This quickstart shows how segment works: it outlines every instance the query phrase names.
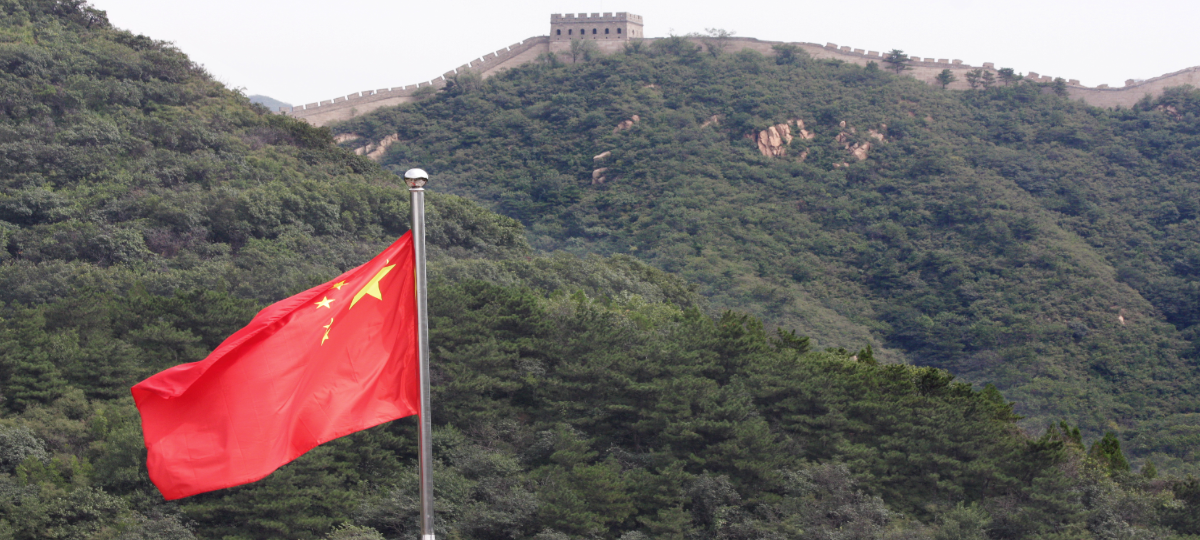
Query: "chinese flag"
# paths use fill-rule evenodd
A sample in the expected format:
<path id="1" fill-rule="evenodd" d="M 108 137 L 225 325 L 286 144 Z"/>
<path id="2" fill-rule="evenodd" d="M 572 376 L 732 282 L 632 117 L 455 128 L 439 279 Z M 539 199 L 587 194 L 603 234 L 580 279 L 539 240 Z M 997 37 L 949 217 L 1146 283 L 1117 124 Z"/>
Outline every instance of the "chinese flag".
<path id="1" fill-rule="evenodd" d="M 257 481 L 321 443 L 419 411 L 418 337 L 413 246 L 409 232 L 372 260 L 327 283 L 268 306 L 200 362 L 178 365 L 134 385 L 132 392 L 141 416 L 151 479 L 167 500 Z"/>

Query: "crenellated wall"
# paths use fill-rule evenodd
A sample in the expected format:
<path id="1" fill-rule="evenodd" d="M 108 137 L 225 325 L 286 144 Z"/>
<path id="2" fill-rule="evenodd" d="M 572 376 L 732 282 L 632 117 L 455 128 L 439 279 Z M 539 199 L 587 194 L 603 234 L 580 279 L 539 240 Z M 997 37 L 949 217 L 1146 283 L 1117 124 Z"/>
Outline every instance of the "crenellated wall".
<path id="1" fill-rule="evenodd" d="M 422 87 L 443 88 L 447 79 L 467 70 L 473 71 L 485 78 L 533 60 L 542 53 L 548 52 L 549 39 L 546 35 L 527 39 L 503 49 L 484 55 L 429 81 L 397 87 L 368 90 L 324 101 L 289 108 L 281 107 L 279 113 L 302 119 L 312 124 L 319 126 L 338 121 L 343 121 L 379 108 L 411 102 L 414 94 Z"/>
<path id="2" fill-rule="evenodd" d="M 1076 79 L 1066 79 L 1069 98 L 1082 100 L 1091 105 L 1101 107 L 1131 107 L 1148 94 L 1152 96 L 1160 95 L 1165 88 L 1184 85 L 1190 85 L 1200 89 L 1200 65 L 1143 81 L 1127 80 L 1122 88 L 1110 88 L 1107 84 L 1094 87 L 1085 87 Z M 935 77 L 947 68 L 959 79 L 947 87 L 953 89 L 969 89 L 965 74 L 976 69 L 983 69 L 994 73 L 998 71 L 993 62 L 986 62 L 979 66 L 973 66 L 956 59 L 921 57 L 910 55 L 913 61 L 908 66 L 912 69 L 902 72 L 932 85 L 940 85 Z M 815 58 L 831 58 L 862 65 L 873 61 L 886 68 L 882 61 L 886 52 L 870 51 L 829 43 L 824 46 L 806 43 L 795 43 Z M 1058 77 L 1032 72 L 1024 73 L 1026 79 L 1044 83 L 1052 83 Z M 760 42 L 746 47 L 766 52 L 776 43 Z"/>
<path id="3" fill-rule="evenodd" d="M 525 40 L 467 63 L 432 80 L 406 86 L 366 91 L 280 111 L 319 126 L 348 119 L 382 107 L 397 105 L 412 101 L 414 92 L 425 86 L 440 88 L 446 85 L 446 79 L 466 70 L 474 71 L 485 78 L 508 69 L 533 61 L 543 53 L 567 54 L 570 44 L 569 40 L 554 40 L 549 36 L 540 36 Z M 1131 107 L 1148 94 L 1154 96 L 1161 94 L 1165 88 L 1184 85 L 1200 88 L 1200 65 L 1143 81 L 1127 80 L 1124 87 L 1110 88 L 1106 85 L 1087 88 L 1074 79 L 1067 80 L 1067 91 L 1070 97 L 1098 107 Z M 969 89 L 965 74 L 976 69 L 998 71 L 993 63 L 987 61 L 980 66 L 968 65 L 957 59 L 910 56 L 909 70 L 902 73 L 937 86 L 936 76 L 947 68 L 959 79 L 947 87 L 953 89 Z M 883 69 L 885 52 L 860 49 L 829 43 L 823 46 L 815 43 L 793 42 L 788 44 L 797 46 L 816 59 L 834 59 L 861 65 L 876 61 Z M 751 49 L 767 55 L 773 54 L 772 48 L 785 42 L 762 41 L 754 38 L 731 38 L 726 41 L 726 52 Z M 626 40 L 595 41 L 602 53 L 619 52 Z M 1029 71 L 1024 78 L 1040 82 L 1053 82 L 1056 77 Z M 703 40 L 693 39 L 700 46 Z M 621 13 L 625 17 L 637 17 Z"/>

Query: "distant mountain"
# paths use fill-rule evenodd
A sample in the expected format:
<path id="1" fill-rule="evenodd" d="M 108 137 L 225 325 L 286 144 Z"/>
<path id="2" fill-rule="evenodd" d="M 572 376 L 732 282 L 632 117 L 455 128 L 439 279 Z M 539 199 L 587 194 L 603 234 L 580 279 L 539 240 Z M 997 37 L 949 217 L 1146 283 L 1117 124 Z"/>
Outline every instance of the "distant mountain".
<path id="1" fill-rule="evenodd" d="M 281 107 L 291 108 L 292 105 L 275 99 L 268 96 L 260 95 L 247 96 L 251 102 L 264 105 L 273 112 L 278 112 Z"/>

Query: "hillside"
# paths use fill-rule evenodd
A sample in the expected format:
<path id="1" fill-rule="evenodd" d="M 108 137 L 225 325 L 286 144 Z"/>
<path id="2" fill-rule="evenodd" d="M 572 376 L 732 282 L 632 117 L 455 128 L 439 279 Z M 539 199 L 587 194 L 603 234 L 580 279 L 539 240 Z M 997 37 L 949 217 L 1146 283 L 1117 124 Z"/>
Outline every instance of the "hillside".
<path id="1" fill-rule="evenodd" d="M 345 148 L 364 148 L 394 172 L 418 163 L 436 176 L 443 189 L 469 197 L 524 223 L 537 249 L 606 254 L 626 253 L 698 283 L 714 309 L 738 308 L 827 344 L 874 345 L 882 359 L 946 368 L 976 383 L 995 382 L 1038 430 L 1057 417 L 1080 423 L 1090 438 L 1114 429 L 1131 441 L 1136 456 L 1194 472 L 1200 440 L 1200 385 L 1197 344 L 1200 315 L 1200 246 L 1197 242 L 1200 146 L 1200 93 L 1178 88 L 1133 109 L 1101 110 L 1060 98 L 1053 85 L 1026 81 L 974 91 L 943 91 L 880 69 L 811 59 L 792 47 L 768 57 L 751 51 L 711 55 L 683 39 L 667 39 L 571 65 L 552 58 L 482 82 L 466 74 L 435 98 L 376 112 L 333 127 Z"/>
<path id="2" fill-rule="evenodd" d="M 770 329 L 756 316 L 722 310 L 696 292 L 705 289 L 626 254 L 583 254 L 582 244 L 538 252 L 526 240 L 552 245 L 549 222 L 526 218 L 533 230 L 457 195 L 429 194 L 431 340 L 434 353 L 435 475 L 439 536 L 470 539 L 679 538 L 931 539 L 970 538 L 1196 538 L 1200 483 L 1128 464 L 1116 436 L 1086 440 L 1066 422 L 1029 437 L 1018 429 L 1012 403 L 994 387 L 964 384 L 942 369 L 878 362 L 871 347 L 825 340 L 820 347 L 790 329 Z M 416 525 L 415 433 L 408 418 L 327 443 L 257 483 L 165 503 L 147 479 L 140 427 L 128 390 L 136 380 L 167 367 L 199 359 L 264 306 L 362 263 L 406 229 L 407 195 L 398 179 L 377 164 L 337 147 L 330 132 L 272 113 L 217 83 L 171 45 L 111 28 L 103 14 L 82 3 L 57 0 L 0 0 L 0 286 L 0 539 L 411 538 Z M 430 96 L 422 108 L 478 96 Z M 546 200 L 528 200 L 526 213 Z"/>

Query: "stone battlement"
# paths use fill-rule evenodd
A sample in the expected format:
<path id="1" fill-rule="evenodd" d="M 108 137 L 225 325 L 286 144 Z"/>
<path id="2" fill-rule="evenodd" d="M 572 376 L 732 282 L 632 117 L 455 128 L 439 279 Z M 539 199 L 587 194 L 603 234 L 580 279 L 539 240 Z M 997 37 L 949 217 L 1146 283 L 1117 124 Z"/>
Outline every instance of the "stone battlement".
<path id="1" fill-rule="evenodd" d="M 593 23 L 616 22 L 635 22 L 642 25 L 642 17 L 639 15 L 622 12 L 616 13 L 601 13 L 558 14 L 551 14 L 551 23 L 564 22 L 589 22 Z"/>
<path id="2" fill-rule="evenodd" d="M 412 101 L 415 93 L 423 87 L 442 88 L 448 79 L 469 70 L 485 78 L 508 69 L 533 61 L 542 54 L 564 54 L 571 39 L 595 40 L 603 52 L 614 52 L 631 39 L 642 39 L 642 17 L 631 13 L 551 14 L 551 35 L 530 38 L 473 60 L 432 80 L 404 86 L 369 90 L 291 108 L 281 108 L 281 113 L 303 119 L 318 126 L 351 118 L 381 107 L 397 105 Z M 1111 88 L 1104 84 L 1093 88 L 1083 86 L 1077 79 L 1066 79 L 1068 96 L 1101 107 L 1133 106 L 1146 95 L 1159 95 L 1167 87 L 1186 85 L 1200 88 L 1200 65 L 1146 80 L 1127 80 L 1122 88 Z M 726 43 L 727 52 L 751 49 L 767 55 L 774 54 L 773 47 L 782 44 L 795 45 L 816 59 L 833 59 L 860 65 L 876 62 L 882 65 L 886 52 L 872 51 L 834 44 L 769 42 L 751 38 L 730 38 Z M 959 78 L 947 88 L 968 89 L 965 73 L 978 69 L 998 73 L 993 62 L 985 62 L 980 66 L 972 66 L 958 59 L 910 56 L 911 61 L 905 74 L 930 84 L 937 84 L 935 77 L 947 68 Z M 1023 77 L 1036 82 L 1051 83 L 1056 77 L 1028 71 Z M 692 40 L 702 46 L 703 40 Z"/>
<path id="3" fill-rule="evenodd" d="M 363 91 L 322 101 L 289 108 L 281 107 L 279 113 L 303 119 L 316 125 L 322 125 L 351 118 L 378 108 L 410 102 L 417 91 L 423 87 L 441 88 L 446 85 L 447 79 L 469 70 L 484 77 L 531 60 L 544 49 L 549 40 L 546 36 L 530 38 L 472 60 L 431 80 L 402 86 Z"/>
<path id="4" fill-rule="evenodd" d="M 1126 80 L 1123 87 L 1111 88 L 1106 84 L 1086 88 L 1078 79 L 1065 79 L 1068 96 L 1072 99 L 1081 99 L 1090 105 L 1102 107 L 1131 107 L 1147 95 L 1160 95 L 1165 88 L 1184 85 L 1190 85 L 1200 89 L 1200 65 L 1146 80 Z M 969 89 L 964 76 L 966 72 L 980 69 L 997 73 L 994 62 L 985 62 L 980 66 L 965 65 L 961 60 L 939 59 L 909 55 L 911 60 L 908 66 L 913 69 L 904 73 L 931 84 L 937 84 L 935 78 L 943 69 L 949 69 L 960 79 L 947 87 L 954 89 Z M 885 53 L 860 49 L 828 43 L 816 51 L 812 50 L 816 44 L 797 43 L 816 58 L 834 58 L 862 65 L 873 61 L 881 64 Z M 1027 71 L 1023 78 L 1041 83 L 1052 83 L 1057 77 Z"/>

